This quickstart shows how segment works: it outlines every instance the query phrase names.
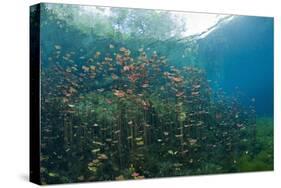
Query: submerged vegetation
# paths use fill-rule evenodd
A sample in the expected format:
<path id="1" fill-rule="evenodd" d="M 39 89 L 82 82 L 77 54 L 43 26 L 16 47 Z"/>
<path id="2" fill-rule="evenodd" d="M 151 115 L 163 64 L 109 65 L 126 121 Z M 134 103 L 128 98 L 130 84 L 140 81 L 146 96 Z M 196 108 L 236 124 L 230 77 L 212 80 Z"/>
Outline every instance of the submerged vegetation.
<path id="1" fill-rule="evenodd" d="M 189 39 L 179 44 L 177 36 L 172 40 L 167 40 L 167 36 L 171 36 L 171 26 L 165 22 L 161 30 L 151 34 L 155 28 L 150 25 L 158 23 L 154 20 L 149 20 L 143 23 L 142 16 L 151 17 L 148 11 L 145 15 L 140 11 L 131 12 L 130 17 L 137 20 L 126 20 L 129 12 L 113 10 L 115 18 L 115 24 L 102 17 L 97 17 L 98 28 L 107 30 L 106 36 L 99 36 L 100 30 L 96 32 L 85 28 L 83 33 L 75 24 L 74 17 L 58 14 L 57 9 L 53 9 L 42 6 L 41 32 L 42 38 L 49 40 L 42 41 L 41 94 L 41 178 L 42 184 L 94 181 L 136 179 L 159 177 L 265 170 L 273 170 L 273 123 L 271 118 L 258 118 L 255 109 L 255 98 L 248 99 L 248 105 L 243 105 L 241 92 L 237 87 L 237 92 L 230 96 L 225 93 L 222 88 L 213 88 L 216 82 L 208 79 L 205 67 L 195 65 L 198 45 L 194 41 Z M 158 20 L 164 17 L 167 22 L 175 24 L 168 14 L 152 11 Z M 145 26 L 142 31 L 137 29 L 144 25 L 153 27 L 148 30 Z M 173 50 L 171 46 L 181 49 Z M 156 37 L 158 32 L 162 34 Z M 67 23 L 65 16 L 69 19 Z"/>

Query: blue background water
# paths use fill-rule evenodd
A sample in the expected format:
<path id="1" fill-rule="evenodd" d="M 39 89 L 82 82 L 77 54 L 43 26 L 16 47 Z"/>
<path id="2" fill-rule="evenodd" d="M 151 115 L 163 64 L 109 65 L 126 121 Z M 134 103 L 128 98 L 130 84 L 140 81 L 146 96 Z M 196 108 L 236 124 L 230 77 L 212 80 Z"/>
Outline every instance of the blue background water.
<path id="1" fill-rule="evenodd" d="M 235 88 L 238 87 L 244 94 L 245 99 L 255 98 L 256 108 L 258 115 L 262 115 L 273 116 L 273 63 L 274 59 L 273 48 L 273 18 L 259 17 L 245 17 L 241 16 L 227 23 L 208 35 L 207 37 L 200 41 L 200 48 L 201 58 L 205 63 L 210 79 L 217 80 L 220 86 L 230 95 L 235 92 Z"/>

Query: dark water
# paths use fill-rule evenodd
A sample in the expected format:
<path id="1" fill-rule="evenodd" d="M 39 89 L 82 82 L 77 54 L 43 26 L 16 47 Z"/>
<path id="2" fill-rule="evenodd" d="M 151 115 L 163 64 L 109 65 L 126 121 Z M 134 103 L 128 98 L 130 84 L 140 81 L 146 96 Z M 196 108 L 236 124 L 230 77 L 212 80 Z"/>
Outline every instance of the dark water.
<path id="1" fill-rule="evenodd" d="M 150 10 L 133 10 L 113 8 L 109 14 L 107 8 L 90 9 L 91 14 L 86 14 L 83 7 L 71 5 L 42 4 L 40 25 L 41 75 L 41 184 L 133 179 L 223 173 L 272 170 L 273 166 L 273 19 L 261 17 L 235 16 L 230 20 L 226 19 L 218 24 L 215 30 L 203 38 L 199 35 L 187 36 L 180 35 L 183 26 L 172 18 L 174 14 Z M 31 23 L 34 9 L 31 16 Z"/>

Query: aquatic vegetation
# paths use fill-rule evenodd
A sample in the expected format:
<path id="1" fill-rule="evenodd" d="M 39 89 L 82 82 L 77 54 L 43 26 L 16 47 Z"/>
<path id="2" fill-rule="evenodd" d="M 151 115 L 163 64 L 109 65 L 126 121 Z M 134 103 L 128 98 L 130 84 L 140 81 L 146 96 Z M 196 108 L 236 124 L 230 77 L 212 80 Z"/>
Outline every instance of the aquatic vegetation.
<path id="1" fill-rule="evenodd" d="M 273 119 L 271 118 L 261 118 L 257 119 L 257 131 L 256 144 L 257 146 L 256 151 L 252 151 L 255 153 L 250 154 L 249 151 L 244 151 L 246 152 L 240 156 L 242 157 L 238 160 L 239 170 L 242 171 L 247 171 L 268 170 L 273 170 Z"/>
<path id="2" fill-rule="evenodd" d="M 50 163 L 56 165 L 48 169 L 67 172 L 68 168 L 77 169 L 77 174 L 66 175 L 70 182 L 75 181 L 138 179 L 165 176 L 243 171 L 249 168 L 244 163 L 251 165 L 250 156 L 258 149 L 250 144 L 257 145 L 255 115 L 251 107 L 247 108 L 242 107 L 237 98 L 229 98 L 221 92 L 214 93 L 210 87 L 203 70 L 195 67 L 184 67 L 180 70 L 170 66 L 163 56 L 160 60 L 155 52 L 151 57 L 143 51 L 136 57 L 130 57 L 129 49 L 122 47 L 111 56 L 100 53 L 98 60 L 87 61 L 79 65 L 74 62 L 60 64 L 62 56 L 52 57 L 53 62 L 43 73 L 42 86 L 45 90 L 60 88 L 54 92 L 44 93 L 43 109 L 45 118 L 49 116 L 53 119 L 43 119 L 43 131 L 55 133 L 56 137 L 50 138 L 44 133 L 47 140 L 42 142 L 46 148 L 53 148 L 52 144 L 55 144 L 62 140 L 64 149 L 52 153 L 50 159 L 43 161 L 42 165 Z M 50 173 L 43 177 L 49 182 L 59 175 Z M 161 161 L 166 161 L 170 166 L 169 174 L 164 170 Z M 60 169 L 56 160 L 66 163 L 66 170 Z M 134 170 L 129 176 L 127 170 L 134 165 Z M 43 148 L 42 155 L 50 155 Z M 265 154 L 259 153 L 256 157 L 261 158 Z M 264 169 L 264 165 L 256 168 L 255 170 Z M 59 127 L 51 125 L 56 121 Z M 54 46 L 54 55 L 58 49 Z M 112 79 L 111 74 L 118 75 Z M 54 85 L 49 85 L 52 79 Z M 70 161 L 80 161 L 74 164 Z M 76 67 L 75 71 L 70 67 Z M 94 70 L 89 68 L 95 66 Z M 53 106 L 48 108 L 48 104 Z"/>
<path id="3" fill-rule="evenodd" d="M 164 46 L 175 45 L 182 47 L 177 41 L 160 41 L 156 38 L 156 43 L 161 45 L 154 47 L 141 36 L 141 42 L 128 37 L 122 41 L 118 33 L 114 33 L 119 37 L 101 37 L 93 33 L 87 35 L 75 26 L 68 24 L 53 11 L 46 9 L 44 13 L 46 18 L 42 23 L 44 37 L 49 34 L 46 28 L 55 28 L 53 32 L 61 32 L 66 39 L 62 40 L 57 39 L 44 43 L 42 49 L 41 86 L 41 166 L 41 180 L 43 184 L 92 181 L 139 179 L 158 177 L 176 176 L 261 170 L 271 170 L 273 166 L 273 124 L 272 119 L 261 119 L 257 114 L 255 108 L 255 98 L 241 98 L 239 88 L 236 93 L 229 95 L 214 81 L 208 78 L 208 70 L 199 63 L 195 65 L 196 53 L 198 47 L 195 41 L 188 41 L 182 53 L 185 57 L 178 61 L 178 54 L 170 58 L 171 53 L 160 49 Z M 73 41 L 69 41 L 69 36 L 75 36 Z M 117 29 L 122 32 L 121 26 Z M 87 38 L 95 43 L 88 42 Z M 80 38 L 80 43 L 75 39 Z"/>

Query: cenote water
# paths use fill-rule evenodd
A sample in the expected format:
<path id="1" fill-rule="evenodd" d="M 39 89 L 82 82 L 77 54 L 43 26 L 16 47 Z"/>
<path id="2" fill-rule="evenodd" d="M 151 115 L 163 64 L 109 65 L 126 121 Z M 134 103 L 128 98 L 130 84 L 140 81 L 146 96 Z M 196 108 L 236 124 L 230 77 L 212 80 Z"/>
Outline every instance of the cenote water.
<path id="1" fill-rule="evenodd" d="M 40 26 L 40 46 L 41 66 L 40 70 L 41 102 L 41 183 L 45 184 L 134 179 L 241 172 L 273 170 L 273 18 L 175 12 L 151 10 L 52 4 L 41 4 L 40 9 L 31 8 L 31 29 Z M 34 21 L 36 16 L 40 16 L 40 23 Z"/>

